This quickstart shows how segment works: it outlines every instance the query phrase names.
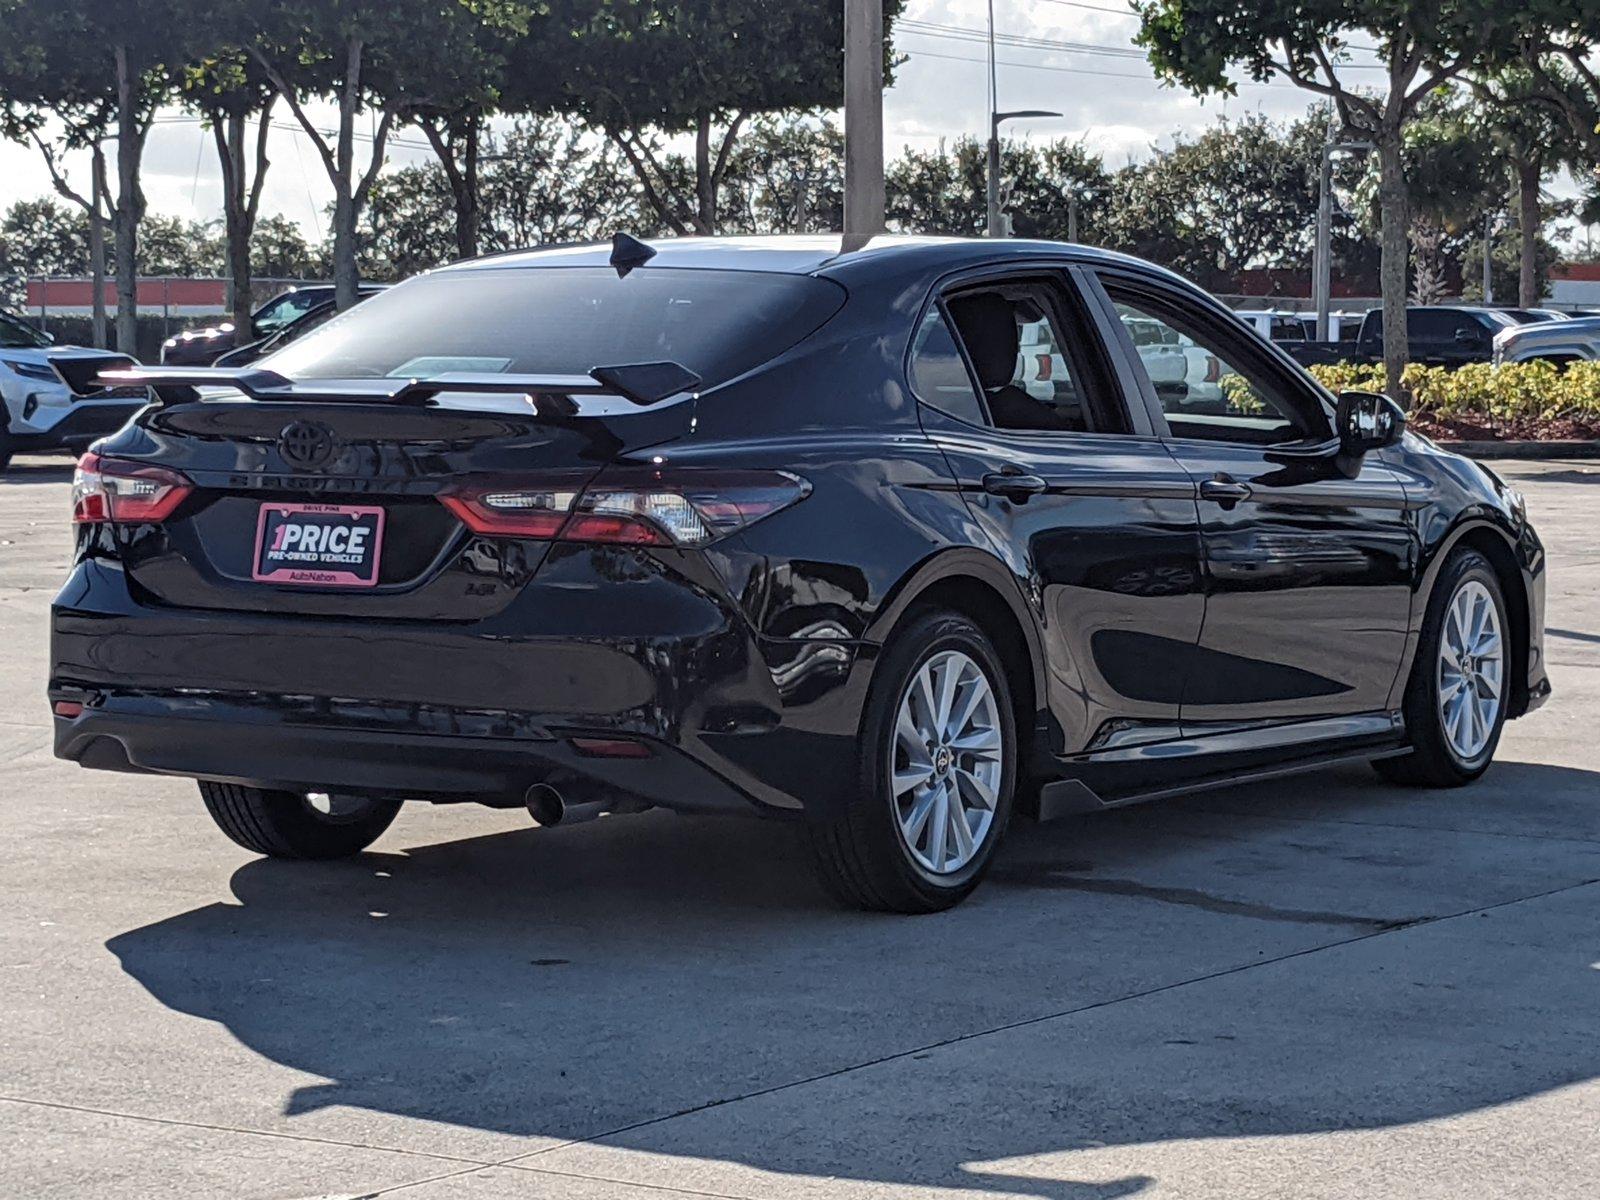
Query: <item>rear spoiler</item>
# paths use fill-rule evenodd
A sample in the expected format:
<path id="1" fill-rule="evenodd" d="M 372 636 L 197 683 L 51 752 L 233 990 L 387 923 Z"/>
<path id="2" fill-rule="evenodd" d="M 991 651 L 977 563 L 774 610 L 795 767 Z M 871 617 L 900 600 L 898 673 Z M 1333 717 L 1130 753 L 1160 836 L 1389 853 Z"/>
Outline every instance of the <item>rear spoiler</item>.
<path id="1" fill-rule="evenodd" d="M 229 387 L 256 401 L 315 401 L 385 403 L 415 407 L 424 407 L 444 392 L 527 396 L 541 414 L 570 415 L 574 408 L 569 396 L 617 394 L 640 406 L 650 406 L 676 395 L 695 391 L 702 378 L 674 361 L 597 367 L 585 375 L 520 375 L 489 373 L 461 373 L 422 378 L 374 378 L 296 381 L 264 368 L 164 367 L 136 367 L 99 372 L 99 380 L 109 386 L 138 385 L 150 387 L 161 404 L 191 402 L 202 387 Z"/>

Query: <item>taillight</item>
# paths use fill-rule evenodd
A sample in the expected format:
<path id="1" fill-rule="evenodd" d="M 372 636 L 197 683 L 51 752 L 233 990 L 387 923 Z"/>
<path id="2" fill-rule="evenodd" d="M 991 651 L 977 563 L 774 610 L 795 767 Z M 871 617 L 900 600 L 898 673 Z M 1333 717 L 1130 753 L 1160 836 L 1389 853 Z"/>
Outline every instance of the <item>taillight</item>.
<path id="1" fill-rule="evenodd" d="M 561 484 L 526 486 L 479 484 L 439 497 L 475 533 L 492 536 L 594 543 L 696 547 L 735 532 L 802 499 L 810 490 L 808 483 L 786 472 L 624 467 L 605 471 L 584 490 Z"/>
<path id="2" fill-rule="evenodd" d="M 562 479 L 533 487 L 492 485 L 473 486 L 440 496 L 440 500 L 470 529 L 479 534 L 540 540 L 553 540 L 566 522 L 581 491 L 585 477 Z"/>
<path id="3" fill-rule="evenodd" d="M 74 523 L 157 523 L 165 520 L 193 490 L 193 485 L 182 474 L 164 467 L 105 458 L 87 452 L 79 461 L 75 472 L 72 491 Z"/>

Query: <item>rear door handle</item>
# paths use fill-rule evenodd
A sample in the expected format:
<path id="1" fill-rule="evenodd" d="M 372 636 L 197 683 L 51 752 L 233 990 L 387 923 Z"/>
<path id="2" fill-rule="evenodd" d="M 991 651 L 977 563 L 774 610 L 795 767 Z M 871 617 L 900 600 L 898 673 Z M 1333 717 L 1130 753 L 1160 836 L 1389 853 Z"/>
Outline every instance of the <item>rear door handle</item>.
<path id="1" fill-rule="evenodd" d="M 982 478 L 982 486 L 986 492 L 1007 498 L 1017 503 L 1024 503 L 1031 497 L 1045 492 L 1049 485 L 1040 476 L 1019 472 L 1003 471 L 985 474 Z"/>
<path id="2" fill-rule="evenodd" d="M 1248 484 L 1238 482 L 1230 476 L 1219 474 L 1212 478 L 1201 482 L 1199 486 L 1199 494 L 1202 499 L 1216 502 L 1226 508 L 1230 508 L 1241 501 L 1251 497 L 1253 490 Z"/>

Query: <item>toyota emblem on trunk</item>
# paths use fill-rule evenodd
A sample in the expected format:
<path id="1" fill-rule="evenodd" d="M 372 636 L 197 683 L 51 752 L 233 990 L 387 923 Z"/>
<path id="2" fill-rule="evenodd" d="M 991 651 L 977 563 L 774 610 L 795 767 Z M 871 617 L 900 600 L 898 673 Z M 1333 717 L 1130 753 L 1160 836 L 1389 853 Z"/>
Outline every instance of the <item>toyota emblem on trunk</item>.
<path id="1" fill-rule="evenodd" d="M 314 469 L 326 465 L 335 453 L 336 445 L 332 432 L 322 424 L 305 421 L 296 421 L 286 426 L 280 433 L 278 445 L 281 456 L 289 466 L 299 469 Z"/>

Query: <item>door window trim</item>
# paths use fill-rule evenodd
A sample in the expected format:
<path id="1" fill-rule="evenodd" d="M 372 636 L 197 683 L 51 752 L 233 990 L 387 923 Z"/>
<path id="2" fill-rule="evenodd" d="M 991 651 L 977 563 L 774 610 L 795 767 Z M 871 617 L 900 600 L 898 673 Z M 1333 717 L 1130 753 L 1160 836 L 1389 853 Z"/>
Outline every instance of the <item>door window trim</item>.
<path id="1" fill-rule="evenodd" d="M 1119 319 L 1108 325 L 1101 299 L 1090 285 L 1095 283 L 1083 263 L 1059 259 L 1022 259 L 1010 262 L 985 264 L 953 271 L 936 279 L 914 319 L 901 364 L 909 394 L 922 404 L 965 426 L 971 423 L 920 396 L 913 385 L 912 360 L 916 336 L 930 309 L 937 307 L 950 330 L 987 422 L 982 428 L 997 435 L 1049 439 L 1160 436 L 1161 430 L 1152 423 L 1145 403 L 1134 403 L 1137 390 L 1115 336 L 1121 327 Z M 1103 370 L 1092 373 L 1106 377 L 1095 385 L 1107 406 L 1121 405 L 1118 412 L 1127 422 L 1127 433 L 1120 430 L 1067 431 L 1063 430 L 1002 429 L 995 425 L 968 353 L 944 302 L 955 293 L 1007 281 L 1024 282 L 1031 278 L 1062 291 L 1068 303 L 1063 305 L 1059 296 L 1052 298 L 1052 312 L 1068 331 L 1079 330 L 1092 341 L 1083 350 L 1099 353 Z M 1072 310 L 1074 300 L 1087 320 L 1085 325 Z M 1074 370 L 1078 370 L 1077 355 L 1071 355 Z"/>
<path id="2" fill-rule="evenodd" d="M 1275 444 L 1281 446 L 1326 442 L 1333 434 L 1331 398 L 1309 377 L 1302 379 L 1298 369 L 1277 344 L 1263 341 L 1226 309 L 1220 314 L 1182 289 L 1140 272 L 1111 266 L 1098 266 L 1086 269 L 1084 285 L 1095 293 L 1103 311 L 1116 319 L 1116 344 L 1137 382 L 1137 389 L 1152 424 L 1162 440 L 1201 445 L 1236 445 L 1268 450 L 1273 447 L 1225 439 L 1185 438 L 1174 434 L 1147 372 L 1134 368 L 1138 353 L 1106 287 L 1107 280 L 1115 286 L 1148 294 L 1158 304 L 1169 306 L 1208 332 L 1215 332 L 1218 347 L 1229 356 L 1228 361 L 1261 373 L 1304 416 L 1315 412 L 1323 428 L 1295 442 Z"/>

